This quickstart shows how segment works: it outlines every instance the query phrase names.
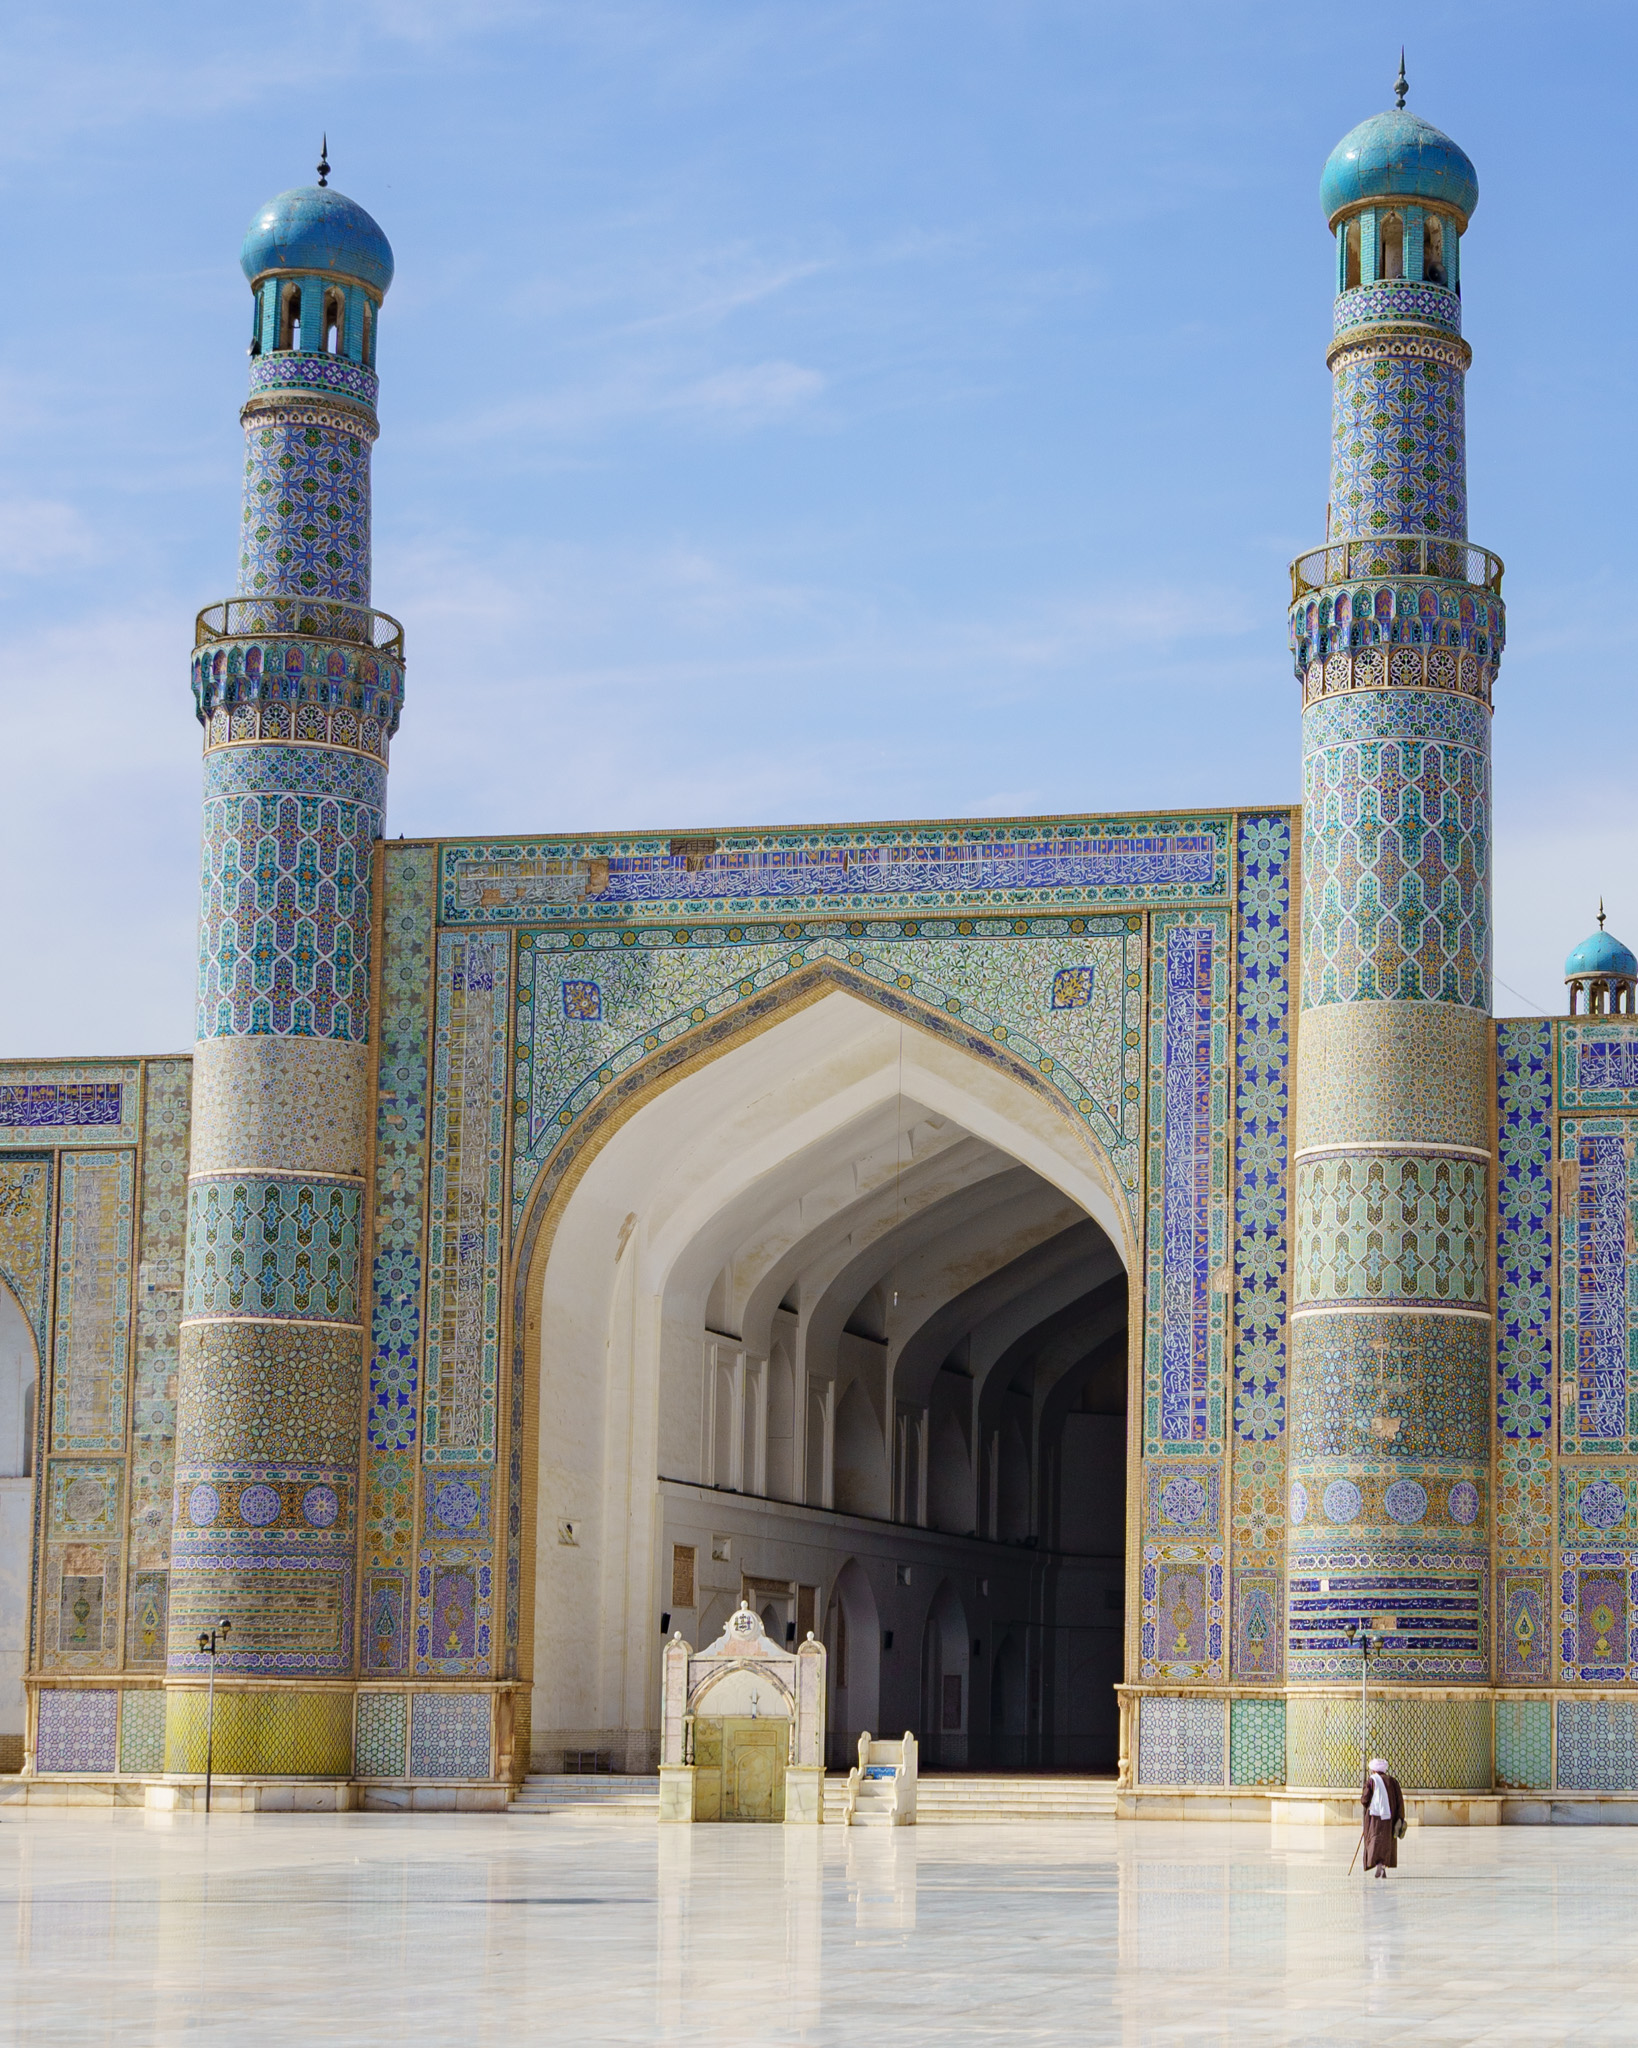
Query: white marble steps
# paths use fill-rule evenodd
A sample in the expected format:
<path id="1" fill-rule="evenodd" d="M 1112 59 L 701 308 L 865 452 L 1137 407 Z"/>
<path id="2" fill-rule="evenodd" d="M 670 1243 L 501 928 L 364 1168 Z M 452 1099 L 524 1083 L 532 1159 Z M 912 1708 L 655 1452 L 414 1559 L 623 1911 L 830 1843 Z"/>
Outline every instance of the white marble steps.
<path id="1" fill-rule="evenodd" d="M 658 1776 L 637 1774 L 562 1774 L 532 1773 L 527 1776 L 507 1810 L 512 1815 L 568 1814 L 576 1818 L 658 1818 Z"/>
<path id="2" fill-rule="evenodd" d="M 964 1774 L 959 1776 L 921 1775 L 917 1789 L 918 1823 L 1114 1819 L 1116 1781 L 1111 1777 Z M 655 1818 L 658 1804 L 658 1778 L 639 1774 L 531 1774 L 526 1778 L 508 1812 L 517 1816 L 562 1814 L 580 1818 Z M 825 1782 L 825 1821 L 839 1824 L 845 1802 L 846 1774 L 830 1773 Z"/>
<path id="3" fill-rule="evenodd" d="M 894 1809 L 895 1789 L 892 1782 L 867 1778 L 859 1785 L 853 1819 L 853 1826 L 893 1826 L 895 1821 Z M 840 1822 L 845 1805 L 845 1780 L 827 1780 L 827 1793 L 831 1782 L 839 1783 L 844 1795 L 836 1800 L 833 1811 L 831 1802 L 827 1797 L 825 1819 Z"/>
<path id="4" fill-rule="evenodd" d="M 948 1776 L 922 1773 L 917 1780 L 917 1824 L 950 1821 L 1049 1820 L 1080 1821 L 1115 1818 L 1115 1777 L 966 1774 Z"/>

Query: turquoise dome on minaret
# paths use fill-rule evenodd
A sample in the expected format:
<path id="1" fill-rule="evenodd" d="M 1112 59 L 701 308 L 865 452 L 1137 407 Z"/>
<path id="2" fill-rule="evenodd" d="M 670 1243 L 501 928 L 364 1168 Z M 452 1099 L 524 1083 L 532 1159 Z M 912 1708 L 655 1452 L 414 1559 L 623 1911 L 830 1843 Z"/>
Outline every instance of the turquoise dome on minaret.
<path id="1" fill-rule="evenodd" d="M 1638 959 L 1631 950 L 1612 935 L 1600 929 L 1579 944 L 1569 955 L 1565 964 L 1565 980 L 1581 977 L 1616 977 L 1638 980 Z"/>
<path id="2" fill-rule="evenodd" d="M 1478 181 L 1472 161 L 1449 136 L 1402 107 L 1371 116 L 1352 130 L 1332 150 L 1322 173 L 1320 196 L 1327 220 L 1332 222 L 1348 207 L 1375 199 L 1411 199 L 1446 205 L 1459 215 L 1464 226 L 1478 203 Z"/>
<path id="3" fill-rule="evenodd" d="M 389 241 L 372 217 L 353 200 L 323 184 L 292 188 L 260 207 L 244 238 L 240 260 L 246 276 L 253 284 L 260 278 L 279 273 L 336 276 L 355 279 L 384 296 L 394 275 L 394 260 Z"/>

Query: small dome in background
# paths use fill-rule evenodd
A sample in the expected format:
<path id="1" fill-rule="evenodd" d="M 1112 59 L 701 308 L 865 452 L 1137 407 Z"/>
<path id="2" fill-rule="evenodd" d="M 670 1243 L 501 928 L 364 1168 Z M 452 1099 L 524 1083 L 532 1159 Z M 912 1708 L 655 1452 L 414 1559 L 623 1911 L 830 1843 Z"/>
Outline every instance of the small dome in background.
<path id="1" fill-rule="evenodd" d="M 1478 184 L 1474 166 L 1461 148 L 1438 129 L 1402 107 L 1370 117 L 1350 131 L 1332 150 L 1322 174 L 1321 200 L 1328 222 L 1352 204 L 1375 199 L 1425 200 L 1453 208 L 1464 225 L 1478 204 Z"/>
<path id="2" fill-rule="evenodd" d="M 1602 911 L 1599 929 L 1578 945 L 1567 958 L 1565 965 L 1565 979 L 1600 977 L 1638 980 L 1638 959 L 1631 950 L 1602 928 Z"/>
<path id="3" fill-rule="evenodd" d="M 288 190 L 260 207 L 247 233 L 241 249 L 241 266 L 250 281 L 270 273 L 337 275 L 357 279 L 384 296 L 394 276 L 394 259 L 386 236 L 367 212 L 346 196 L 321 184 Z"/>

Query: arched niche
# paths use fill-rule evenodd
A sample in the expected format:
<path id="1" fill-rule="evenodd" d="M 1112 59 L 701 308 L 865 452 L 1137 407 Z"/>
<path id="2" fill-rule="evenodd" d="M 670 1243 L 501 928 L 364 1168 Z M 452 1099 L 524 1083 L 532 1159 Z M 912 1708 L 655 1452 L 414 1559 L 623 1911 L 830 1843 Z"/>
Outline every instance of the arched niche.
<path id="1" fill-rule="evenodd" d="M 779 1502 L 785 1482 L 810 1507 L 927 1522 L 928 1383 L 939 1358 L 914 1359 L 916 1414 L 895 1413 L 878 1367 L 899 1294 L 913 1298 L 914 1278 L 872 1268 L 877 1225 L 826 1221 L 825 1190 L 851 1173 L 852 1201 L 903 1202 L 902 1228 L 953 1214 L 980 1269 L 1014 1256 L 1037 1257 L 1061 1242 L 1079 1262 L 1098 1244 L 1115 1270 L 1130 1266 L 1133 1225 L 1119 1176 L 1084 1118 L 1006 1048 L 916 1016 L 827 967 L 735 1031 L 654 1056 L 573 1131 L 532 1193 L 519 1239 L 515 1328 L 525 1378 L 532 1530 L 525 1533 L 523 1669 L 533 1674 L 536 1746 L 619 1747 L 638 1765 L 649 1761 L 636 1732 L 653 1726 L 666 1531 L 658 1486 L 677 1482 Z M 844 1276 L 810 1312 L 775 1243 L 751 1273 L 737 1270 L 737 1249 L 759 1230 L 776 1235 L 789 1215 L 791 1243 L 822 1243 L 826 1274 Z M 802 1375 L 796 1353 L 804 1334 L 854 1362 L 828 1380 Z M 1006 1226 L 993 1246 L 990 1213 L 963 1208 L 980 1172 Z M 713 1600 L 739 1595 L 728 1549 Z M 675 1539 L 700 1544 L 703 1569 L 716 1562 L 710 1529 Z M 870 1723 L 850 1683 L 845 1716 L 855 1731 Z M 894 1442 L 914 1445 L 893 1498 Z M 819 1612 L 835 1606 L 821 1580 Z"/>

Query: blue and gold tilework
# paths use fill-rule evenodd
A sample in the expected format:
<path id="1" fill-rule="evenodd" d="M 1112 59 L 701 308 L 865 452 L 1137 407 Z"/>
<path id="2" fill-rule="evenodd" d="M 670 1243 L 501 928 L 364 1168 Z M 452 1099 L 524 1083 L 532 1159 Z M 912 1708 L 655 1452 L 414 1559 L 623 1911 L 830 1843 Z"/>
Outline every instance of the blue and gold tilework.
<path id="1" fill-rule="evenodd" d="M 1458 341 L 1396 339 L 1386 347 L 1350 336 L 1334 357 L 1331 494 L 1333 538 L 1419 532 L 1464 537 L 1467 530 L 1464 401 L 1465 345 Z"/>
<path id="2" fill-rule="evenodd" d="M 202 1669 L 196 1633 L 226 1615 L 233 1623 L 226 1668 L 269 1681 L 356 1670 L 355 1624 L 369 1209 L 366 1183 L 374 915 L 372 870 L 384 825 L 386 746 L 401 704 L 402 641 L 395 625 L 370 614 L 370 471 L 376 386 L 359 322 L 379 313 L 351 277 L 298 281 L 305 347 L 283 330 L 284 282 L 259 279 L 250 395 L 241 415 L 246 447 L 238 597 L 201 614 L 191 680 L 206 747 L 196 1021 L 202 1083 L 195 1109 L 179 1356 L 168 1635 L 174 1675 Z M 252 1690 L 242 1695 L 245 1755 L 282 1753 L 296 1697 Z M 192 1694 L 176 1691 L 167 1747 L 188 1750 Z M 329 302 L 345 308 L 332 353 L 316 332 Z M 340 1756 L 346 1741 L 324 1708 L 322 1750 Z"/>
<path id="3" fill-rule="evenodd" d="M 262 398 L 247 419 L 240 583 L 243 592 L 286 591 L 366 605 L 370 602 L 370 450 L 377 431 L 371 414 L 327 405 L 316 397 L 308 402 Z"/>
<path id="4" fill-rule="evenodd" d="M 902 1007 L 923 1026 L 999 1048 L 1035 1073 L 1108 1155 L 1135 1221 L 1140 1174 L 1144 922 L 1141 914 L 1041 913 L 1032 900 L 1011 916 L 950 913 L 932 917 L 651 925 L 621 931 L 546 924 L 518 934 L 513 1083 L 512 1202 L 514 1222 L 589 1116 L 617 1100 L 655 1060 L 715 1032 L 729 1032 L 816 972 L 832 971 L 873 1000 Z M 463 884 L 445 849 L 444 910 L 460 903 Z M 1067 973 L 1082 1002 L 1053 1005 L 1059 977 Z M 1194 835 L 1216 848 L 1217 832 Z M 595 1011 L 584 985 L 597 990 Z"/>
<path id="5" fill-rule="evenodd" d="M 1243 817 L 1239 822 L 1235 949 L 1232 1362 L 1231 1673 L 1236 1682 L 1276 1682 L 1284 1672 L 1285 1438 L 1287 1407 L 1287 1327 L 1291 1266 L 1288 1207 L 1291 1088 L 1293 822 L 1288 813 Z"/>
<path id="6" fill-rule="evenodd" d="M 1335 1682 L 1359 1670 L 1347 1626 L 1371 1626 L 1386 1678 L 1482 1681 L 1490 1677 L 1492 1486 L 1490 1419 L 1493 1408 L 1490 1080 L 1490 688 L 1504 630 L 1491 559 L 1462 546 L 1467 530 L 1463 387 L 1468 358 L 1454 299 L 1419 278 L 1375 280 L 1375 241 L 1363 254 L 1365 284 L 1339 297 L 1334 347 L 1331 496 L 1324 548 L 1301 562 L 1291 620 L 1294 659 L 1303 687 L 1302 1015 L 1316 1027 L 1300 1036 L 1293 1212 L 1287 1564 L 1288 1676 Z"/>
<path id="7" fill-rule="evenodd" d="M 1490 998 L 1490 796 L 1488 711 L 1464 697 L 1415 691 L 1365 691 L 1313 705 L 1304 713 L 1304 1006 L 1394 998 L 1454 1002 L 1486 1011 Z"/>

